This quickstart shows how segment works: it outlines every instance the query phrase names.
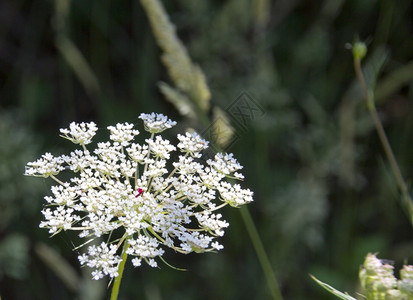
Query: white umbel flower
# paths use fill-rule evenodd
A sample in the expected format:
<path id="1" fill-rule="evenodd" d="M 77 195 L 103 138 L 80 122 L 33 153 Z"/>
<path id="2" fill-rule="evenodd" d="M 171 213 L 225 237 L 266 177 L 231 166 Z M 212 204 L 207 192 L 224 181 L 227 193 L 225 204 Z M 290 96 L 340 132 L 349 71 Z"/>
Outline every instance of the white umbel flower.
<path id="1" fill-rule="evenodd" d="M 132 160 L 141 164 L 143 164 L 148 155 L 149 149 L 148 145 L 143 145 L 135 144 L 133 143 L 126 149 L 129 155 Z"/>
<path id="2" fill-rule="evenodd" d="M 48 177 L 53 175 L 57 175 L 60 171 L 64 170 L 63 164 L 65 161 L 65 156 L 59 157 L 55 157 L 49 153 L 45 153 L 41 158 L 33 162 L 28 163 L 25 169 L 25 175 L 31 176 L 44 177 Z"/>
<path id="3" fill-rule="evenodd" d="M 61 136 L 71 141 L 76 144 L 85 145 L 86 145 L 92 142 L 92 139 L 96 133 L 98 129 L 95 123 L 94 122 L 86 123 L 80 123 L 80 124 L 73 122 L 69 125 L 69 129 L 59 129 L 62 134 Z"/>
<path id="4" fill-rule="evenodd" d="M 180 142 L 177 147 L 181 149 L 182 153 L 183 152 L 189 153 L 191 156 L 196 157 L 201 157 L 201 152 L 207 148 L 208 148 L 208 146 L 209 142 L 201 138 L 199 134 L 195 132 L 191 134 L 191 133 L 188 132 L 184 135 L 182 135 L 178 134 L 178 138 Z"/>
<path id="5" fill-rule="evenodd" d="M 110 139 L 119 143 L 123 146 L 127 146 L 131 140 L 133 140 L 135 136 L 139 134 L 139 131 L 133 129 L 133 124 L 126 123 L 122 124 L 119 123 L 115 126 L 107 126 L 111 133 L 110 138 Z"/>
<path id="6" fill-rule="evenodd" d="M 233 173 L 243 168 L 235 158 L 234 158 L 232 153 L 228 154 L 219 153 L 215 155 L 215 159 L 213 160 L 208 160 L 207 163 L 217 170 L 219 172 L 223 174 L 228 175 Z M 237 177 L 242 177 L 242 175 L 237 173 Z"/>
<path id="7" fill-rule="evenodd" d="M 176 150 L 176 147 L 170 144 L 171 143 L 167 140 L 163 140 L 161 136 L 156 136 L 156 138 L 154 139 L 147 139 L 145 140 L 149 146 L 151 153 L 153 153 L 156 158 L 167 159 L 171 158 L 170 157 L 170 152 Z"/>
<path id="8" fill-rule="evenodd" d="M 176 122 L 171 120 L 166 116 L 162 114 L 154 114 L 156 113 L 146 114 L 143 113 L 138 117 L 144 121 L 144 126 L 145 130 L 151 133 L 159 133 L 176 125 Z"/>
<path id="9" fill-rule="evenodd" d="M 47 177 L 54 179 L 58 184 L 51 187 L 51 195 L 45 197 L 46 204 L 42 212 L 44 219 L 39 226 L 48 229 L 50 234 L 54 235 L 62 231 L 72 230 L 77 232 L 84 245 L 99 237 L 106 241 L 97 245 L 88 247 L 86 253 L 79 256 L 80 264 L 92 268 L 92 278 L 98 279 L 108 276 L 112 278 L 117 276 L 122 244 L 126 255 L 132 256 L 131 263 L 137 268 L 143 262 L 152 267 L 158 266 L 158 259 L 169 248 L 178 253 L 219 251 L 224 247 L 216 241 L 230 224 L 216 211 L 226 205 L 237 207 L 253 201 L 253 193 L 248 189 L 244 189 L 238 184 L 232 184 L 227 179 L 243 179 L 242 174 L 236 172 L 243 168 L 231 154 L 217 154 L 214 159 L 203 162 L 201 152 L 207 148 L 208 142 L 195 133 L 189 133 L 177 136 L 177 147 L 170 141 L 156 134 L 177 124 L 162 114 L 141 114 L 145 127 L 152 135 L 141 145 L 133 140 L 139 132 L 129 122 L 108 127 L 110 134 L 109 141 L 97 143 L 97 147 L 90 150 L 86 148 L 95 134 L 97 128 L 94 123 L 70 123 L 70 129 L 61 129 L 63 137 L 82 147 L 65 156 L 55 157 L 49 153 L 44 154 L 38 161 L 27 163 L 25 175 Z M 69 181 L 65 182 L 57 177 L 61 171 L 73 172 Z"/>
<path id="10" fill-rule="evenodd" d="M 79 256 L 79 260 L 81 265 L 85 264 L 90 267 L 97 269 L 92 273 L 93 279 L 97 280 L 103 278 L 105 274 L 112 278 L 119 276 L 118 275 L 118 265 L 121 261 L 120 256 L 116 255 L 117 249 L 116 244 L 108 245 L 103 241 L 99 246 L 95 246 L 95 245 L 88 247 L 88 253 L 83 255 Z"/>
<path id="11" fill-rule="evenodd" d="M 234 207 L 238 207 L 245 204 L 252 202 L 253 200 L 252 195 L 253 197 L 253 192 L 248 189 L 242 189 L 240 185 L 238 184 L 231 185 L 230 183 L 226 182 L 221 182 L 221 184 L 218 188 L 219 193 L 220 191 L 221 196 L 225 202 Z"/>

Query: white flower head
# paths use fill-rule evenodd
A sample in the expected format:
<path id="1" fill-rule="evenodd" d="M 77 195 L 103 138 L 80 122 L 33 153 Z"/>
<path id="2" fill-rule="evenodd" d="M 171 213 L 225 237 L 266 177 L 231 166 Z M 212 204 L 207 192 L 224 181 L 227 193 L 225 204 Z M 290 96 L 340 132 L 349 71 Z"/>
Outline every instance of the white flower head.
<path id="1" fill-rule="evenodd" d="M 201 152 L 208 147 L 208 142 L 195 133 L 188 133 L 176 136 L 179 141 L 176 146 L 166 139 L 156 134 L 177 124 L 163 115 L 151 113 L 140 116 L 151 135 L 143 144 L 135 142 L 134 138 L 139 132 L 129 122 L 108 127 L 110 141 L 98 142 L 94 150 L 86 148 L 95 134 L 97 128 L 94 123 L 70 124 L 70 130 L 62 129 L 63 137 L 83 147 L 65 156 L 55 157 L 49 153 L 44 154 L 38 161 L 27 163 L 25 175 L 47 177 L 54 179 L 58 184 L 51 187 L 51 195 L 45 197 L 46 204 L 42 212 L 44 219 L 39 226 L 48 229 L 50 234 L 55 235 L 62 231 L 72 230 L 77 232 L 84 245 L 99 237 L 106 241 L 96 245 L 87 247 L 86 253 L 79 255 L 80 264 L 92 268 L 92 278 L 99 279 L 106 277 L 117 277 L 122 244 L 125 252 L 131 259 L 133 266 L 138 267 L 144 264 L 157 268 L 159 259 L 168 248 L 178 253 L 219 251 L 224 247 L 217 241 L 224 233 L 229 224 L 217 210 L 227 205 L 238 207 L 253 201 L 253 193 L 248 189 L 242 189 L 240 185 L 230 183 L 227 179 L 243 179 L 242 174 L 236 172 L 243 168 L 231 154 L 217 154 L 214 159 L 203 163 Z M 57 177 L 63 171 L 71 172 L 72 176 L 66 183 Z"/>
<path id="2" fill-rule="evenodd" d="M 166 116 L 162 114 L 154 114 L 156 113 L 146 114 L 143 113 L 138 117 L 144 121 L 144 126 L 145 130 L 151 133 L 159 133 L 176 125 L 176 122 L 171 120 Z"/>
<path id="3" fill-rule="evenodd" d="M 126 149 L 129 155 L 132 160 L 141 164 L 143 164 L 148 155 L 149 149 L 148 145 L 142 145 L 133 143 L 131 146 Z"/>
<path id="4" fill-rule="evenodd" d="M 25 169 L 25 175 L 41 177 L 48 177 L 52 175 L 57 175 L 60 171 L 64 170 L 63 164 L 65 159 L 64 160 L 65 156 L 59 157 L 55 157 L 49 153 L 45 153 L 42 157 L 36 161 L 28 163 Z"/>
<path id="5" fill-rule="evenodd" d="M 59 129 L 62 134 L 61 136 L 71 141 L 76 144 L 85 145 L 86 145 L 92 142 L 92 139 L 96 133 L 98 129 L 95 123 L 94 122 L 86 123 L 77 123 L 73 122 L 69 125 L 69 129 Z"/>
<path id="6" fill-rule="evenodd" d="M 119 123 L 115 126 L 107 126 L 111 133 L 110 138 L 110 139 L 119 143 L 123 146 L 127 146 L 131 140 L 133 140 L 135 136 L 139 134 L 139 131 L 133 129 L 133 124 L 126 123 L 122 124 Z"/>
<path id="7" fill-rule="evenodd" d="M 151 139 L 147 139 L 145 140 L 149 146 L 150 151 L 155 155 L 153 156 L 164 159 L 169 159 L 170 157 L 170 152 L 176 150 L 175 146 L 171 145 L 169 141 L 164 139 L 160 136 L 156 136 L 155 140 Z"/>
<path id="8" fill-rule="evenodd" d="M 217 153 L 214 160 L 208 160 L 207 163 L 217 170 L 219 172 L 223 174 L 228 175 L 233 173 L 243 168 L 235 158 L 234 158 L 232 153 L 229 154 L 225 153 Z M 238 173 L 236 173 L 238 177 L 242 177 L 242 175 Z"/>
<path id="9" fill-rule="evenodd" d="M 182 152 L 189 153 L 191 156 L 196 157 L 201 157 L 201 151 L 205 150 L 208 146 L 209 142 L 203 139 L 199 134 L 195 132 L 191 134 L 191 133 L 188 132 L 184 135 L 182 135 L 178 134 L 178 138 L 180 142 L 177 147 L 180 148 Z"/>
<path id="10" fill-rule="evenodd" d="M 116 256 L 117 248 L 114 244 L 108 246 L 104 241 L 98 246 L 92 246 L 88 247 L 88 254 L 84 254 L 79 257 L 80 264 L 83 265 L 85 264 L 90 267 L 97 269 L 92 273 L 93 279 L 97 280 L 103 278 L 105 274 L 112 278 L 118 276 L 118 265 L 121 260 L 117 254 Z"/>

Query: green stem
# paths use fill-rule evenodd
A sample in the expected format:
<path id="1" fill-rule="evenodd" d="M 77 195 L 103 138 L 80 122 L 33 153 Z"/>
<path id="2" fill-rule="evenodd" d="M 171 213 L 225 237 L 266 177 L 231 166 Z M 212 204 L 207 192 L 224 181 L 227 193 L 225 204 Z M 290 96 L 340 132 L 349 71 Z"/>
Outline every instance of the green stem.
<path id="1" fill-rule="evenodd" d="M 271 267 L 271 264 L 265 250 L 255 225 L 250 214 L 248 209 L 245 207 L 240 208 L 240 212 L 255 250 L 266 278 L 268 287 L 270 288 L 270 291 L 274 300 L 282 300 L 283 298 L 277 283 L 276 277 Z"/>
<path id="2" fill-rule="evenodd" d="M 403 202 L 407 209 L 410 216 L 410 220 L 413 224 L 413 201 L 410 195 L 408 190 L 407 185 L 403 177 L 396 159 L 381 122 L 376 109 L 374 99 L 374 95 L 372 91 L 368 89 L 364 78 L 361 66 L 361 59 L 354 57 L 354 68 L 364 96 L 367 106 L 372 118 L 381 142 L 387 157 L 394 176 L 399 189 L 402 195 Z"/>
<path id="3" fill-rule="evenodd" d="M 53 175 L 50 175 L 50 179 L 51 178 L 57 182 L 61 185 L 65 186 L 63 185 L 65 184 Z"/>
<path id="4" fill-rule="evenodd" d="M 118 275 L 115 279 L 111 294 L 111 296 L 110 300 L 117 300 L 119 292 L 121 282 L 124 269 L 127 258 L 128 254 L 127 256 L 126 250 L 128 249 L 129 245 L 128 241 L 126 241 L 125 240 L 124 245 L 122 252 L 122 260 L 119 265 L 118 274 Z"/>

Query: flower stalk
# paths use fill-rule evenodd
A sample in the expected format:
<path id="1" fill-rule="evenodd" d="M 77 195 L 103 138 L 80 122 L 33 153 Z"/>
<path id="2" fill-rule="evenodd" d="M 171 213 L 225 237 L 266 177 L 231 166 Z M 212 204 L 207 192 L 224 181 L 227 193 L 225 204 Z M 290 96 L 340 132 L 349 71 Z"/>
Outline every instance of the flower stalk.
<path id="1" fill-rule="evenodd" d="M 248 209 L 244 208 L 240 208 L 240 212 L 246 226 L 249 235 L 253 245 L 262 268 L 267 282 L 267 286 L 269 287 L 273 300 L 283 300 L 283 297 L 279 288 L 276 278 L 275 274 L 271 266 L 271 264 L 261 240 Z"/>
<path id="2" fill-rule="evenodd" d="M 379 137 L 381 143 L 386 155 L 397 184 L 402 196 L 403 203 L 408 211 L 411 223 L 413 224 L 413 201 L 409 193 L 406 182 L 403 177 L 396 159 L 388 139 L 380 119 L 375 105 L 374 94 L 373 90 L 368 88 L 362 71 L 361 62 L 367 52 L 367 49 L 364 43 L 360 42 L 356 42 L 353 46 L 353 60 L 355 72 L 360 85 L 368 109 Z"/>
<path id="3" fill-rule="evenodd" d="M 112 289 L 111 296 L 110 300 L 117 300 L 118 298 L 119 291 L 122 278 L 128 254 L 126 252 L 129 246 L 129 244 L 126 240 L 124 243 L 124 246 L 122 252 L 122 259 L 119 265 L 118 270 L 118 276 L 115 278 L 114 283 Z"/>

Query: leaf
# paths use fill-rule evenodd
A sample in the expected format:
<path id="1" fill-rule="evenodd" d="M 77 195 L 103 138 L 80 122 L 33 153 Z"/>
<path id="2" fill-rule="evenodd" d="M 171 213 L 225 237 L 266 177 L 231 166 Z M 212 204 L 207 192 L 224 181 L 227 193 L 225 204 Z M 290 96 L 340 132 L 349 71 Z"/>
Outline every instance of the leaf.
<path id="1" fill-rule="evenodd" d="M 337 290 L 331 286 L 317 279 L 317 278 L 310 274 L 310 277 L 315 281 L 321 286 L 328 291 L 338 297 L 345 300 L 357 300 L 357 299 L 352 297 L 346 293 L 343 293 Z"/>

